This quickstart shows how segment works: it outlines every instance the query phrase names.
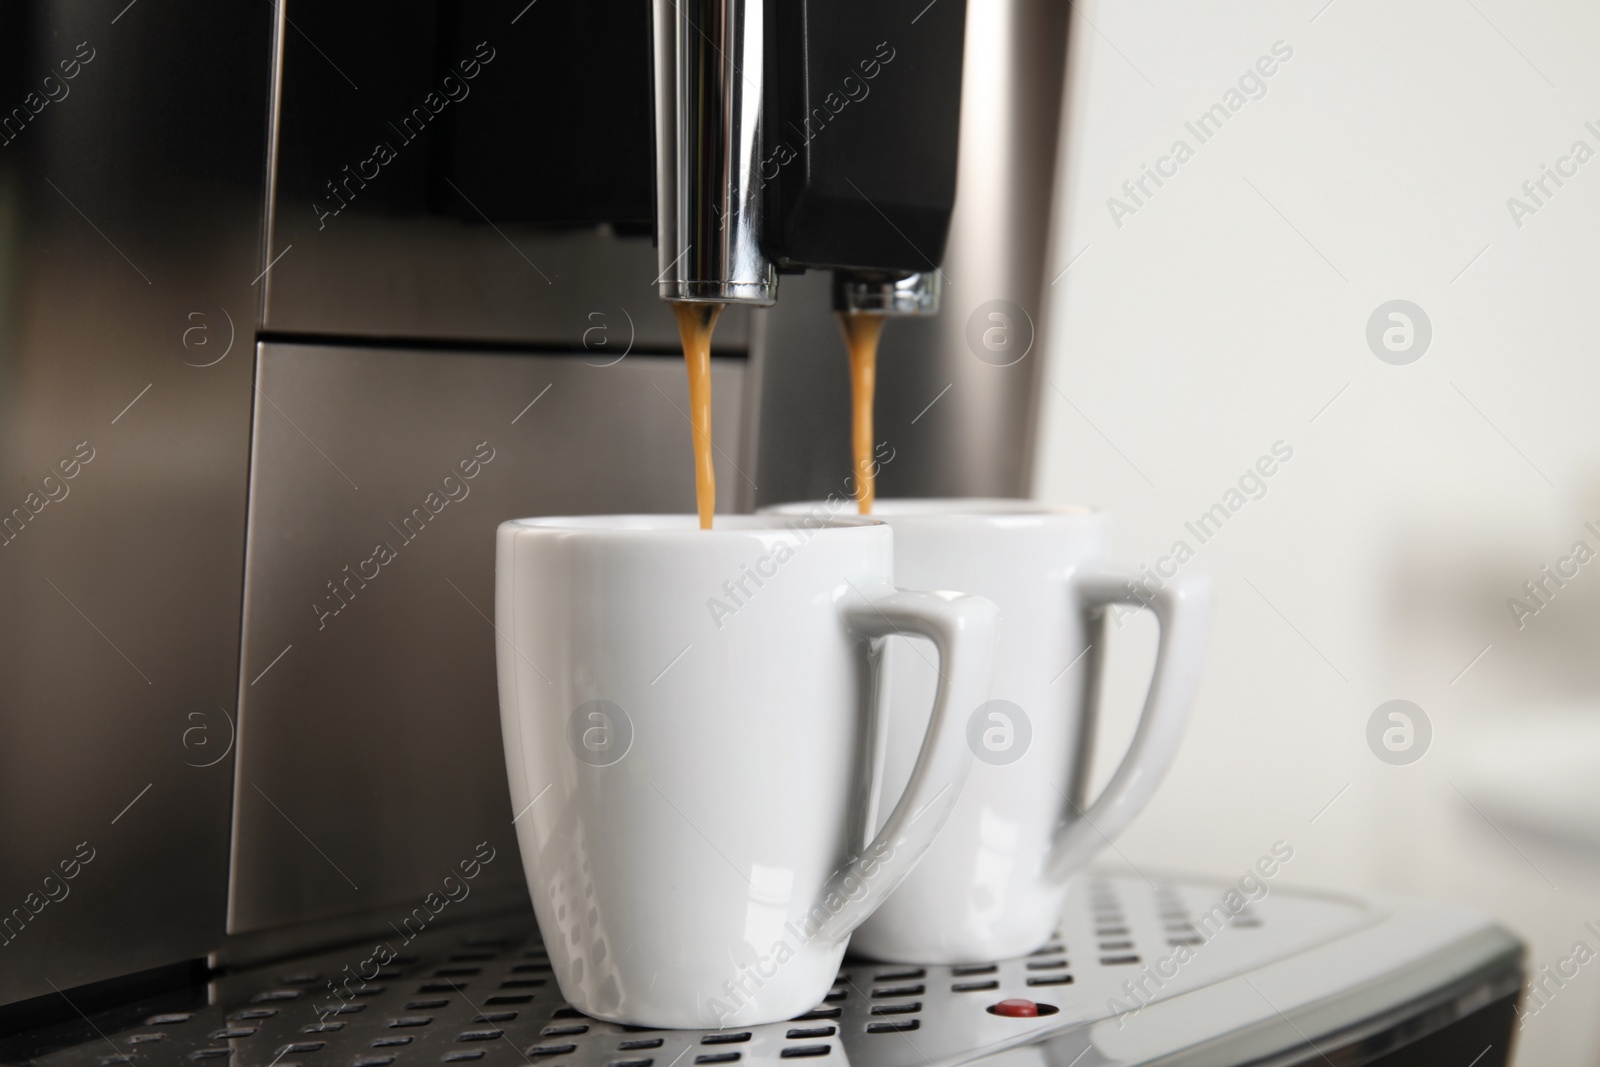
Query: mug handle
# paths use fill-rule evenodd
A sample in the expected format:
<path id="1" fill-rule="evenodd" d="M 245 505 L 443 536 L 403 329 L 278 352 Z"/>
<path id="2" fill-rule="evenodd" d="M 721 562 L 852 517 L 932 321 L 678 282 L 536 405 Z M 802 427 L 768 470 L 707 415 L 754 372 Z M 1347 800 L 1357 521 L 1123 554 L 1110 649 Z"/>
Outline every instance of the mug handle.
<path id="1" fill-rule="evenodd" d="M 1159 621 L 1160 637 L 1152 677 L 1137 729 L 1120 764 L 1096 800 L 1084 811 L 1072 797 L 1066 801 L 1078 818 L 1067 820 L 1055 833 L 1047 866 L 1048 877 L 1058 884 L 1083 866 L 1093 854 L 1120 834 L 1147 805 L 1173 761 L 1191 714 L 1211 622 L 1213 593 L 1211 579 L 1197 575 L 1174 577 L 1152 595 L 1141 596 L 1134 572 L 1097 568 L 1079 573 L 1070 586 L 1088 633 L 1104 633 L 1104 611 L 1113 604 L 1126 604 L 1149 609 Z M 1099 685 L 1088 684 L 1081 745 L 1086 749 L 1093 735 L 1092 724 L 1099 713 Z M 1091 753 L 1086 750 L 1078 753 L 1078 780 L 1084 781 Z"/>
<path id="2" fill-rule="evenodd" d="M 831 876 L 811 914 L 822 908 L 826 916 L 812 936 L 823 944 L 838 944 L 866 920 L 916 865 L 933 843 L 952 811 L 971 768 L 973 754 L 967 744 L 965 713 L 981 704 L 987 696 L 999 614 L 995 604 L 980 597 L 948 592 L 896 590 L 847 602 L 843 612 L 846 623 L 854 633 L 869 639 L 911 635 L 929 638 L 938 653 L 939 680 L 928 727 L 907 787 L 878 834 Z M 874 722 L 881 713 L 882 686 L 874 686 L 870 713 Z"/>

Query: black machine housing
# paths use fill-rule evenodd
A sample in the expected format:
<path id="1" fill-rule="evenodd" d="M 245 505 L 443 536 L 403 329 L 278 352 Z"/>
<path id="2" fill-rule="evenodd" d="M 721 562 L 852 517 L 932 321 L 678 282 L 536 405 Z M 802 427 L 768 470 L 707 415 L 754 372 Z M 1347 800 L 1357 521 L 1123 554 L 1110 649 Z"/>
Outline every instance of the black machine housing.
<path id="1" fill-rule="evenodd" d="M 854 3 L 843 0 L 768 0 L 766 8 L 767 75 L 760 177 L 764 192 L 763 248 L 783 272 L 818 267 L 912 273 L 934 270 L 942 261 L 955 199 L 966 0 Z"/>

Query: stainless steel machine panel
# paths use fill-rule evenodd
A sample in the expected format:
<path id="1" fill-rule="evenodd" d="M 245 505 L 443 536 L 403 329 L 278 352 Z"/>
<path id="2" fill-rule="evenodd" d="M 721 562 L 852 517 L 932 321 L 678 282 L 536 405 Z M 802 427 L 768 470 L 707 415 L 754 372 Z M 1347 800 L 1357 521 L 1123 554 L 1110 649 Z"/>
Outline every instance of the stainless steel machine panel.
<path id="1" fill-rule="evenodd" d="M 651 168 L 649 11 L 646 4 L 444 4 L 431 0 L 394 4 L 317 4 L 283 0 L 293 27 L 283 40 L 281 88 L 274 111 L 274 198 L 269 220 L 270 276 L 263 325 L 275 333 L 568 345 L 601 322 L 642 349 L 675 350 L 678 338 L 671 310 L 657 296 L 648 196 Z M 646 194 L 643 216 L 624 237 L 611 224 L 532 222 L 561 216 L 583 188 L 641 181 Z M 732 308 L 717 330 L 718 349 L 741 350 L 746 345 L 748 313 Z M 625 194 L 617 209 L 638 213 Z"/>
<path id="2" fill-rule="evenodd" d="M 224 921 L 252 369 L 273 23 L 272 6 L 191 0 L 110 4 L 11 2 L 0 8 L 0 456 L 0 915 L 0 1004 L 204 955 L 217 944 Z"/>
<path id="3" fill-rule="evenodd" d="M 485 840 L 501 854 L 474 890 L 522 892 L 498 723 L 493 638 L 493 538 L 499 521 L 534 514 L 688 511 L 693 505 L 692 448 L 682 359 L 644 356 L 542 356 L 265 344 L 260 348 L 247 559 L 230 933 L 249 932 L 389 908 L 399 918 Z M 730 509 L 743 477 L 736 468 L 745 361 L 713 359 L 719 509 Z"/>
<path id="4" fill-rule="evenodd" d="M 542 343 L 571 342 L 597 328 L 608 333 L 614 351 L 631 341 L 636 348 L 661 353 L 679 343 L 671 309 L 655 294 L 656 254 L 648 238 L 619 237 L 604 229 L 554 232 L 507 223 L 496 227 L 440 218 L 370 219 L 354 213 L 318 233 L 315 217 L 280 209 L 274 224 L 274 255 L 282 257 L 272 271 L 266 326 L 273 331 L 313 335 L 356 335 L 366 338 L 424 338 Z M 740 350 L 747 344 L 749 312 L 732 307 L 717 327 L 717 350 Z"/>

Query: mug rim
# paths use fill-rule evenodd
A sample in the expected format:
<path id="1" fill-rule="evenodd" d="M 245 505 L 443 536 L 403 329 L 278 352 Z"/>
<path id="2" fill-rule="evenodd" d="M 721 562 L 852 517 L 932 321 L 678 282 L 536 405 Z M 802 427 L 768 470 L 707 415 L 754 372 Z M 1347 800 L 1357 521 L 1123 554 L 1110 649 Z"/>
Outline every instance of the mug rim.
<path id="1" fill-rule="evenodd" d="M 654 539 L 691 536 L 700 541 L 764 534 L 786 534 L 792 531 L 795 524 L 784 520 L 809 515 L 808 511 L 797 510 L 782 514 L 770 513 L 716 515 L 711 529 L 701 529 L 697 515 L 685 513 L 632 513 L 581 515 L 535 516 L 505 520 L 499 525 L 503 529 L 601 537 L 646 537 Z M 812 534 L 858 529 L 889 528 L 887 523 L 872 516 L 846 515 L 818 516 L 815 524 L 806 524 Z"/>
<path id="2" fill-rule="evenodd" d="M 1056 504 L 1024 498 L 982 497 L 879 497 L 874 500 L 874 512 L 861 518 L 881 519 L 892 526 L 891 520 L 945 520 L 985 522 L 1028 520 L 1103 520 L 1107 512 L 1089 506 Z M 797 501 L 760 508 L 758 514 L 783 515 L 805 514 L 805 510 L 825 505 L 825 501 Z"/>

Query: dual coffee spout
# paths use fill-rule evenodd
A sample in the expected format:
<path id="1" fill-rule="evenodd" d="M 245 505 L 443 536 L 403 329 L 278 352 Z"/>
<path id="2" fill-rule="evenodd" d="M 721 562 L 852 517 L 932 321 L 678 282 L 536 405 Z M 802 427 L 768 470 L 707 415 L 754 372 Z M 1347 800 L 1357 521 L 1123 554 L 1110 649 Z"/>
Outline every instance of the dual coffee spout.
<path id="1" fill-rule="evenodd" d="M 763 306 L 776 302 L 778 275 L 813 269 L 833 270 L 835 309 L 897 316 L 934 314 L 940 301 L 940 265 L 953 209 L 965 4 L 949 0 L 929 10 L 909 36 L 896 8 L 833 0 L 653 0 L 659 294 L 663 300 Z"/>

